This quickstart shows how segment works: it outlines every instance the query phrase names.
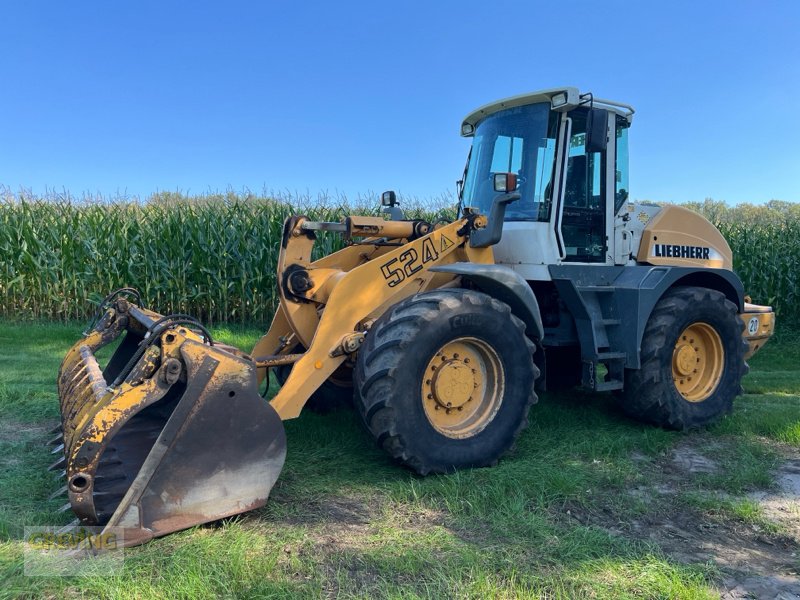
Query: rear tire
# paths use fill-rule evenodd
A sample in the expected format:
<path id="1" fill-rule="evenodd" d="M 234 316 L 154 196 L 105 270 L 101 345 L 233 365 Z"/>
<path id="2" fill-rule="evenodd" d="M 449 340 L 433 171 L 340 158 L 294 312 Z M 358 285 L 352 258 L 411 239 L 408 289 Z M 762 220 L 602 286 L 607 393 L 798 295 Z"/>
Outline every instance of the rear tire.
<path id="1" fill-rule="evenodd" d="M 533 362 L 534 345 L 525 337 L 525 324 L 512 314 L 509 306 L 483 293 L 459 289 L 444 289 L 416 295 L 400 302 L 379 318 L 372 327 L 358 356 L 354 376 L 356 406 L 366 425 L 381 447 L 397 460 L 420 474 L 451 472 L 455 469 L 493 465 L 509 449 L 526 424 L 529 407 L 537 401 L 533 388 L 538 371 Z"/>
<path id="2" fill-rule="evenodd" d="M 656 305 L 647 323 L 641 347 L 641 369 L 627 371 L 622 399 L 622 409 L 632 417 L 668 428 L 681 430 L 709 425 L 731 411 L 734 398 L 742 392 L 741 380 L 747 371 L 744 355 L 747 345 L 742 336 L 743 324 L 738 316 L 737 307 L 718 291 L 697 287 L 679 287 L 668 291 Z"/>

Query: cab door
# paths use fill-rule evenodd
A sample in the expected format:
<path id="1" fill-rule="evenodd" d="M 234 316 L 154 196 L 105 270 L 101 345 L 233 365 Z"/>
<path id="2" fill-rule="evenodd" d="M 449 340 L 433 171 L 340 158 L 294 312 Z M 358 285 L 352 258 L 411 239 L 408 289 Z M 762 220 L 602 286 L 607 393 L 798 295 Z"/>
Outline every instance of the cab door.
<path id="1" fill-rule="evenodd" d="M 564 185 L 562 211 L 560 222 L 561 239 L 563 240 L 563 262 L 598 263 L 608 263 L 607 230 L 608 218 L 606 200 L 608 149 L 598 152 L 586 152 L 586 133 L 588 109 L 583 107 L 571 111 L 567 115 L 571 122 L 569 138 L 566 149 L 566 176 Z"/>

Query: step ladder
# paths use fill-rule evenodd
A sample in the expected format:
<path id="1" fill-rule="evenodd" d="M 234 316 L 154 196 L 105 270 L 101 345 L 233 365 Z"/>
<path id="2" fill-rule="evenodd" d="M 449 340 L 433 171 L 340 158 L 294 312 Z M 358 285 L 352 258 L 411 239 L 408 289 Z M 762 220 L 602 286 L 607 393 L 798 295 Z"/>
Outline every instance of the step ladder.
<path id="1" fill-rule="evenodd" d="M 580 314 L 575 315 L 576 321 L 580 319 L 584 321 L 579 327 L 579 333 L 583 331 L 581 342 L 583 366 L 582 385 L 594 391 L 604 391 L 621 390 L 624 386 L 624 369 L 627 359 L 625 352 L 615 350 L 621 347 L 623 320 L 616 301 L 615 288 L 610 285 L 573 285 L 577 299 L 583 309 Z"/>

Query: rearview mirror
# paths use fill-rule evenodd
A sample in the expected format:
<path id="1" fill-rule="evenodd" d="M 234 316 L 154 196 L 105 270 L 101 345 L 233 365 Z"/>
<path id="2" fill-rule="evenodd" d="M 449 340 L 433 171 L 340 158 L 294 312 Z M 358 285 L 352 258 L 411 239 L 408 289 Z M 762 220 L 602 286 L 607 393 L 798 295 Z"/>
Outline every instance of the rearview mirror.
<path id="1" fill-rule="evenodd" d="M 608 138 L 608 111 L 605 109 L 591 108 L 587 116 L 586 129 L 586 140 L 585 144 L 587 153 L 602 152 L 606 150 Z"/>
<path id="2" fill-rule="evenodd" d="M 507 192 L 506 193 L 515 191 L 517 187 L 517 175 L 513 173 L 494 173 L 494 191 L 497 192 Z"/>

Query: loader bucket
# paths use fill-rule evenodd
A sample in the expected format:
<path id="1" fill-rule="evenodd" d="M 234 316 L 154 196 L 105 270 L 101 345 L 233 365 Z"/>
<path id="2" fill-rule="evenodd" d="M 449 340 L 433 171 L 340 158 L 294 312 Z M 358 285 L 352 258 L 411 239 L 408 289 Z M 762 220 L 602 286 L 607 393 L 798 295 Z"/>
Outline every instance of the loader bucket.
<path id="1" fill-rule="evenodd" d="M 54 441 L 56 460 L 51 467 L 65 477 L 66 509 L 72 508 L 80 524 L 124 528 L 121 544 L 129 547 L 159 536 L 263 506 L 281 470 L 286 454 L 284 427 L 276 412 L 258 393 L 255 362 L 235 348 L 214 343 L 205 328 L 183 314 L 165 317 L 140 308 L 120 296 L 106 309 L 93 328 L 69 350 L 59 371 L 58 386 L 62 425 Z M 118 341 L 118 346 L 102 370 L 96 356 L 98 349 Z"/>

